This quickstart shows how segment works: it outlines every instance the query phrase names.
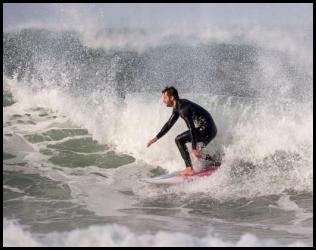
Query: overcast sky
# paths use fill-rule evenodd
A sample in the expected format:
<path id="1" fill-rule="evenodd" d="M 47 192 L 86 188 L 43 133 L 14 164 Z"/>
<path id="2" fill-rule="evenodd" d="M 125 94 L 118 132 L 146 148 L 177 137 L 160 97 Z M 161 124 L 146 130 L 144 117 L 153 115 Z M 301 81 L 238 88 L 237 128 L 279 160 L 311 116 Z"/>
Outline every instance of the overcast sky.
<path id="1" fill-rule="evenodd" d="M 311 26 L 313 18 L 313 5 L 306 3 L 285 3 L 281 4 L 267 3 L 258 3 L 240 4 L 242 3 L 228 4 L 202 3 L 198 4 L 188 3 L 177 4 L 157 3 L 136 4 L 134 3 L 114 3 L 88 4 L 84 3 L 70 4 L 38 3 L 5 3 L 3 10 L 3 21 L 4 29 L 11 28 L 17 26 L 25 26 L 35 24 L 58 26 L 70 26 L 74 23 L 82 23 L 104 27 L 120 27 L 125 26 L 144 27 L 175 26 L 219 24 L 236 24 L 243 23 L 248 24 L 271 25 L 280 25 Z"/>

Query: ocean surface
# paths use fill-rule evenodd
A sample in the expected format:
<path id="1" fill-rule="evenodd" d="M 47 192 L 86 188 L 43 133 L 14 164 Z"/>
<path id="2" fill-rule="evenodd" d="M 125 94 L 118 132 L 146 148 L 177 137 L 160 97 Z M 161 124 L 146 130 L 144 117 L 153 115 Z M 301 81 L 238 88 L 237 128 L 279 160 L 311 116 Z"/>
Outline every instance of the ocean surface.
<path id="1" fill-rule="evenodd" d="M 4 56 L 3 62 L 3 246 L 313 246 L 313 110 L 312 29 L 291 30 L 285 27 L 271 28 L 256 27 L 244 29 L 229 27 L 213 30 L 206 27 L 192 31 L 143 29 L 105 29 L 95 37 L 89 37 L 77 30 L 59 30 L 42 27 L 25 27 L 3 31 Z M 187 129 L 184 121 L 180 119 L 168 133 L 150 148 L 146 148 L 147 142 L 157 134 L 173 112 L 161 102 L 161 90 L 167 85 L 174 85 L 178 90 L 181 98 L 187 98 L 206 108 L 213 117 L 218 129 L 218 135 L 205 149 L 210 153 L 220 152 L 224 154 L 224 162 L 215 174 L 192 182 L 169 186 L 157 186 L 143 182 L 144 178 L 183 169 L 184 163 L 174 141 L 176 136 Z M 193 158 L 194 169 L 202 164 Z"/>

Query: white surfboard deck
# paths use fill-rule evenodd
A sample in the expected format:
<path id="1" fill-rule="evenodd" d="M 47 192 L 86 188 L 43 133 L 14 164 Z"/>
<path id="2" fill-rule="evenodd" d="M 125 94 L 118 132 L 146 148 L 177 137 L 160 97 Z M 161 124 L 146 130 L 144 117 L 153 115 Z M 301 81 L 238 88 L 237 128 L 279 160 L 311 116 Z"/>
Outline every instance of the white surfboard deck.
<path id="1" fill-rule="evenodd" d="M 204 171 L 203 171 L 199 173 L 195 173 L 194 175 L 190 176 L 177 176 L 178 171 L 167 174 L 166 174 L 151 178 L 148 178 L 144 179 L 145 182 L 153 184 L 165 184 L 170 185 L 177 184 L 194 181 L 194 180 L 209 176 L 213 174 L 219 167 L 214 167 Z"/>

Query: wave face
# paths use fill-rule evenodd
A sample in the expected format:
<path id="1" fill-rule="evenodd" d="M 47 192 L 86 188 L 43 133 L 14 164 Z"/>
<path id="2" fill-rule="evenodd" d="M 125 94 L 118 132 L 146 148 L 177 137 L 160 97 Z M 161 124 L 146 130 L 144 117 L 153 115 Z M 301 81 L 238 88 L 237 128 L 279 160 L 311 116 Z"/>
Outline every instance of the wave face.
<path id="1" fill-rule="evenodd" d="M 95 234 L 103 240 L 95 241 L 96 245 L 132 246 L 164 245 L 221 246 L 289 246 L 310 245 L 312 241 L 313 195 L 313 107 L 312 32 L 309 27 L 273 27 L 256 25 L 238 26 L 200 26 L 193 29 L 171 27 L 139 27 L 90 29 L 90 26 L 68 26 L 64 29 L 43 24 L 9 29 L 3 32 L 3 77 L 4 193 L 4 235 L 8 246 L 15 245 L 11 235 L 21 235 L 19 243 L 38 246 L 47 245 L 69 246 L 92 241 Z M 167 85 L 174 85 L 178 90 L 181 98 L 187 98 L 206 108 L 213 117 L 218 129 L 218 136 L 205 148 L 209 153 L 222 152 L 225 161 L 212 180 L 202 179 L 192 183 L 162 188 L 144 184 L 141 179 L 161 170 L 174 171 L 184 167 L 184 163 L 174 141 L 175 136 L 188 129 L 181 118 L 163 138 L 149 148 L 145 144 L 159 132 L 171 113 L 160 100 L 161 90 Z M 231 238 L 227 239 L 212 233 L 205 233 L 210 224 L 220 229 L 214 233 L 231 232 Z M 16 220 L 30 228 L 30 233 L 10 220 Z M 201 168 L 201 162 L 193 159 L 194 168 Z M 196 235 L 191 235 L 193 222 Z M 43 209 L 47 204 L 54 209 Z M 122 231 L 126 234 L 122 237 L 117 234 Z M 258 236 L 247 234 L 252 231 Z M 298 241 L 286 241 L 290 238 Z M 148 218 L 154 219 L 150 224 Z"/>

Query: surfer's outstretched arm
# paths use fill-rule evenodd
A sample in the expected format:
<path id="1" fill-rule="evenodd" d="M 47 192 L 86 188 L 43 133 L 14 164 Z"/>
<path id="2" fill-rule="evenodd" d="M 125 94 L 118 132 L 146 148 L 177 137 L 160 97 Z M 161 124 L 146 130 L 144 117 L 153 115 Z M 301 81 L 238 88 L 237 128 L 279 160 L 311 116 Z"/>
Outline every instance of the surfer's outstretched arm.
<path id="1" fill-rule="evenodd" d="M 175 123 L 178 119 L 179 117 L 179 113 L 175 111 L 174 110 L 171 116 L 167 122 L 163 127 L 159 133 L 157 134 L 156 138 L 158 139 L 165 135 Z"/>
<path id="2" fill-rule="evenodd" d="M 147 147 L 154 143 L 160 138 L 167 133 L 170 129 L 175 123 L 179 117 L 179 113 L 174 111 L 171 116 L 167 122 L 163 127 L 159 133 L 158 133 L 156 137 L 152 139 L 147 143 Z"/>

